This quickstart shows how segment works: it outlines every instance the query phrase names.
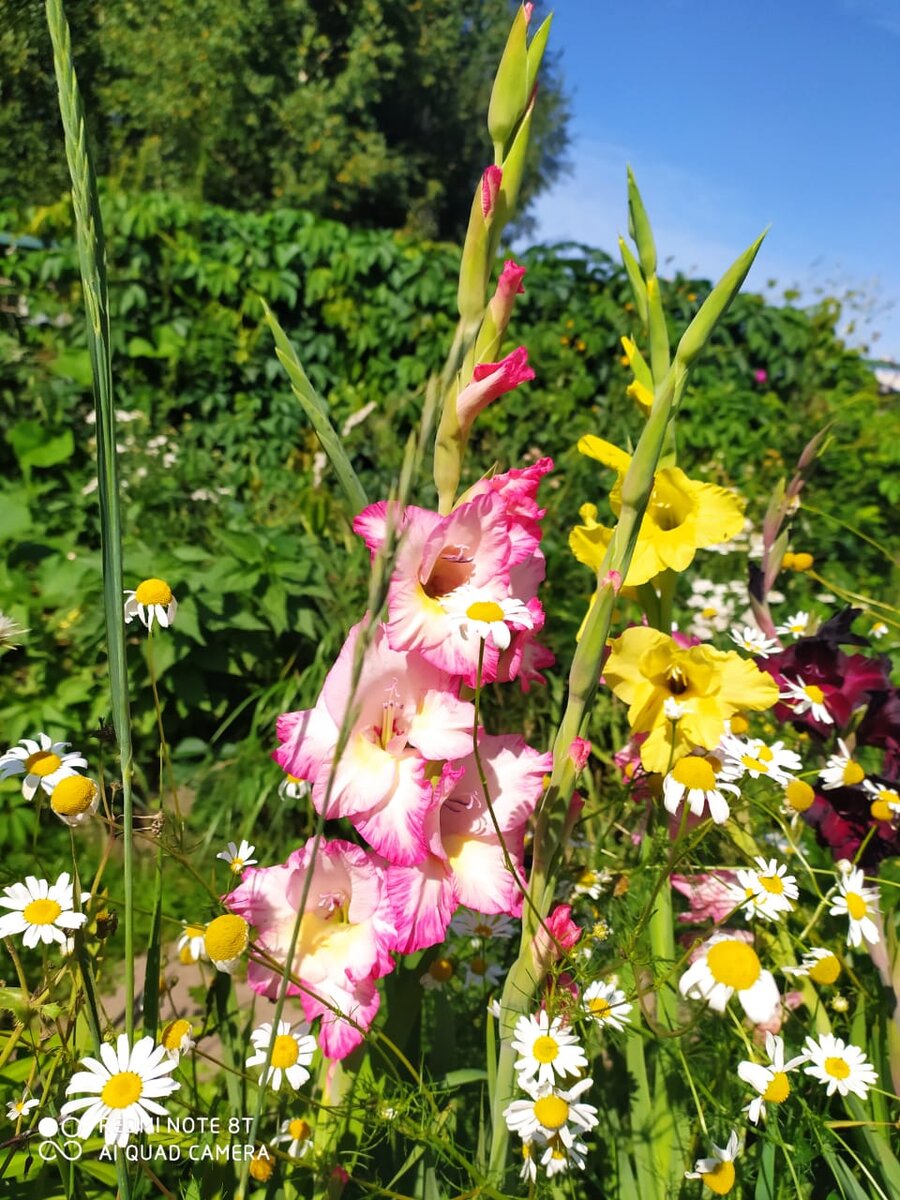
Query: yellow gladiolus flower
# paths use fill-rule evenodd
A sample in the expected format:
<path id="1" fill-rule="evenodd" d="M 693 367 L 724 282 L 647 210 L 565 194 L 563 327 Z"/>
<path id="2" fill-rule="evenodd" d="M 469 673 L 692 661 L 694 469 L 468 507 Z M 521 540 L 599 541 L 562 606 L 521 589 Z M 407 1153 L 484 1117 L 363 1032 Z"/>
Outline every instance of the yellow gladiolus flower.
<path id="1" fill-rule="evenodd" d="M 628 716 L 632 732 L 649 734 L 641 746 L 641 761 L 646 771 L 665 773 L 673 756 L 675 760 L 698 747 L 713 751 L 726 731 L 726 721 L 738 711 L 767 709 L 779 701 L 779 690 L 772 677 L 736 653 L 719 651 L 705 644 L 683 648 L 665 633 L 646 627 L 632 627 L 615 640 L 604 670 L 604 679 L 616 695 L 630 706 Z M 665 713 L 665 703 L 672 698 L 679 706 L 680 716 L 675 722 Z"/>
<path id="2" fill-rule="evenodd" d="M 629 587 L 644 584 L 666 569 L 685 571 L 699 549 L 726 541 L 743 529 L 743 500 L 726 489 L 689 479 L 678 467 L 665 467 L 657 471 L 631 563 L 624 584 Z M 587 504 L 580 510 L 584 524 L 574 528 L 570 535 L 570 548 L 579 561 L 598 572 L 613 531 L 598 523 L 596 507 Z M 579 439 L 578 451 L 617 471 L 617 479 L 610 494 L 610 506 L 617 516 L 621 509 L 621 488 L 632 457 L 592 434 Z"/>

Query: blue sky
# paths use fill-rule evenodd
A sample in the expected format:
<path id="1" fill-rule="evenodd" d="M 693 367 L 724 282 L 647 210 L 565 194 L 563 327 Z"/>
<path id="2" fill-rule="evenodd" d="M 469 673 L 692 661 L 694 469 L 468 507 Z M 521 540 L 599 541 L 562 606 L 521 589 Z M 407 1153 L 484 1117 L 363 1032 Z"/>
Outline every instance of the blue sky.
<path id="1" fill-rule="evenodd" d="M 673 268 L 717 276 L 768 223 L 772 228 L 747 286 L 762 291 L 775 279 L 774 295 L 795 284 L 812 303 L 819 288 L 830 294 L 859 293 L 853 344 L 867 344 L 873 356 L 900 357 L 900 0 L 557 0 L 551 37 L 573 97 L 573 173 L 537 202 L 539 240 L 575 239 L 613 251 L 617 234 L 626 232 L 625 163 L 632 165 L 654 225 L 660 257 Z"/>

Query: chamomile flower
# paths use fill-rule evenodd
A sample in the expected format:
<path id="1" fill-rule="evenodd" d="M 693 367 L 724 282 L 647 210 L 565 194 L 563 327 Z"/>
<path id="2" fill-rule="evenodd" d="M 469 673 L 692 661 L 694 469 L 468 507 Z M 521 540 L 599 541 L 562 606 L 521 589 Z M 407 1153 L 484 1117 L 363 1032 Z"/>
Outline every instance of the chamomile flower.
<path id="1" fill-rule="evenodd" d="M 730 634 L 732 641 L 742 649 L 757 657 L 767 657 L 778 649 L 779 645 L 776 639 L 768 638 L 759 630 L 748 625 L 742 627 L 736 626 L 731 629 Z"/>
<path id="2" fill-rule="evenodd" d="M 215 918 L 206 929 L 204 935 L 204 946 L 206 954 L 219 971 L 230 974 L 236 969 L 249 943 L 249 925 L 243 917 L 232 913 L 227 913 Z"/>
<path id="3" fill-rule="evenodd" d="M 26 738 L 0 756 L 0 780 L 23 774 L 22 790 L 25 800 L 31 800 L 40 786 L 49 796 L 61 780 L 76 773 L 87 765 L 85 758 L 76 752 L 67 752 L 68 742 L 54 742 L 46 733 L 40 732 L 35 739 Z"/>
<path id="4" fill-rule="evenodd" d="M 9 1102 L 7 1112 L 7 1116 L 10 1121 L 16 1122 L 21 1118 L 25 1117 L 30 1111 L 38 1106 L 40 1102 L 37 1098 L 29 1097 L 27 1090 L 19 1100 Z"/>
<path id="5" fill-rule="evenodd" d="M 449 928 L 455 935 L 489 940 L 495 938 L 507 939 L 513 936 L 516 930 L 513 922 L 509 917 L 502 914 L 484 914 L 461 908 L 451 920 Z"/>
<path id="6" fill-rule="evenodd" d="M 281 1125 L 281 1132 L 273 1139 L 273 1143 L 286 1145 L 286 1154 L 292 1158 L 303 1158 L 313 1145 L 313 1131 L 311 1125 L 303 1118 L 295 1117 L 283 1121 Z"/>
<path id="7" fill-rule="evenodd" d="M 154 619 L 165 629 L 173 624 L 177 609 L 177 602 L 168 583 L 158 578 L 150 578 L 141 582 L 135 590 L 127 590 L 124 608 L 125 621 L 129 623 L 136 617 L 144 624 L 148 631 L 152 630 Z"/>
<path id="8" fill-rule="evenodd" d="M 573 883 L 571 891 L 573 896 L 585 896 L 598 901 L 613 878 L 607 870 L 598 871 L 592 868 L 585 868 Z"/>
<path id="9" fill-rule="evenodd" d="M 663 712 L 665 717 L 669 720 L 676 722 L 680 720 L 689 710 L 688 706 L 675 700 L 673 697 L 667 697 L 663 704 Z"/>
<path id="10" fill-rule="evenodd" d="M 799 778 L 793 778 L 788 781 L 784 788 L 784 798 L 783 811 L 795 823 L 800 814 L 804 812 L 813 804 L 816 794 L 814 789 L 806 781 Z"/>
<path id="11" fill-rule="evenodd" d="M 869 630 L 869 636 L 875 640 L 879 640 L 886 635 L 889 631 L 888 625 L 882 621 L 875 621 Z"/>
<path id="12" fill-rule="evenodd" d="M 805 1068 L 805 1073 L 826 1084 L 828 1097 L 836 1091 L 844 1097 L 850 1092 L 862 1099 L 866 1098 L 869 1088 L 878 1082 L 877 1072 L 867 1060 L 863 1050 L 830 1034 L 822 1034 L 816 1039 L 810 1037 L 806 1038 L 804 1058 L 811 1064 Z"/>
<path id="13" fill-rule="evenodd" d="M 523 1141 L 521 1145 L 521 1151 L 523 1162 L 520 1171 L 520 1178 L 532 1184 L 536 1182 L 537 1174 L 537 1165 L 534 1156 L 535 1147 L 543 1146 L 544 1142 L 542 1138 L 540 1141 Z"/>
<path id="14" fill-rule="evenodd" d="M 7 648 L 13 649 L 19 645 L 19 639 L 30 630 L 20 625 L 17 621 L 0 611 L 0 651 Z"/>
<path id="15" fill-rule="evenodd" d="M 863 781 L 863 788 L 872 798 L 870 809 L 871 816 L 876 820 L 885 821 L 894 820 L 900 813 L 900 793 L 897 788 L 871 780 L 867 779 Z"/>
<path id="16" fill-rule="evenodd" d="M 582 1142 L 575 1140 L 568 1147 L 564 1144 L 561 1138 L 557 1136 L 549 1140 L 540 1161 L 548 1178 L 552 1178 L 558 1174 L 566 1172 L 573 1166 L 581 1170 L 585 1170 L 585 1156 L 587 1152 L 587 1146 Z"/>
<path id="17" fill-rule="evenodd" d="M 664 806 L 669 813 L 676 814 L 685 800 L 693 816 L 701 817 L 706 808 L 715 824 L 723 824 L 730 816 L 729 804 L 724 792 L 740 797 L 740 790 L 734 783 L 718 777 L 722 767 L 721 760 L 714 755 L 701 754 L 688 754 L 677 760 L 663 780 L 663 796 Z"/>
<path id="18" fill-rule="evenodd" d="M 745 773 L 752 779 L 766 777 L 783 786 L 787 784 L 794 773 L 802 769 L 801 759 L 795 752 L 785 749 L 781 740 L 768 745 L 761 739 L 750 739 L 728 734 L 722 740 L 720 751 L 724 757 L 722 777 L 729 780 L 739 779 Z"/>
<path id="19" fill-rule="evenodd" d="M 781 625 L 776 627 L 776 633 L 783 636 L 790 636 L 797 638 L 806 636 L 809 630 L 810 622 L 810 613 L 801 610 L 796 613 L 786 618 L 785 622 Z"/>
<path id="20" fill-rule="evenodd" d="M 583 992 L 581 998 L 582 1006 L 590 1017 L 601 1027 L 609 1027 L 621 1032 L 628 1023 L 628 1016 L 634 1006 L 626 1001 L 625 993 L 617 987 L 617 981 L 614 977 L 608 981 L 595 980 Z"/>
<path id="21" fill-rule="evenodd" d="M 455 972 L 453 961 L 448 958 L 438 957 L 432 961 L 427 970 L 420 978 L 420 984 L 428 990 L 441 990 L 453 976 Z"/>
<path id="22" fill-rule="evenodd" d="M 293 1026 L 289 1021 L 280 1020 L 277 1031 L 273 1033 L 273 1024 L 268 1022 L 261 1025 L 250 1034 L 255 1053 L 246 1060 L 246 1067 L 265 1067 L 271 1042 L 272 1044 L 270 1065 L 264 1079 L 261 1071 L 260 1082 L 268 1084 L 276 1091 L 280 1089 L 283 1079 L 296 1090 L 311 1076 L 307 1068 L 312 1061 L 317 1047 L 315 1039 L 309 1033 L 309 1028 L 304 1021 Z"/>
<path id="23" fill-rule="evenodd" d="M 226 850 L 218 853 L 215 857 L 228 863 L 231 872 L 239 876 L 246 867 L 255 864 L 259 861 L 252 857 L 255 851 L 255 846 L 243 839 L 238 847 L 235 842 L 229 842 Z"/>
<path id="24" fill-rule="evenodd" d="M 153 1130 L 153 1117 L 168 1116 L 166 1110 L 158 1101 L 172 1094 L 181 1086 L 177 1081 L 167 1077 L 177 1065 L 174 1059 L 167 1057 L 164 1047 L 155 1044 L 152 1037 L 143 1037 L 130 1048 L 127 1034 L 120 1034 L 115 1047 L 105 1042 L 100 1046 L 100 1060 L 89 1057 L 81 1060 L 82 1069 L 73 1076 L 66 1089 L 66 1094 L 88 1093 L 63 1104 L 61 1111 L 62 1118 L 78 1113 L 77 1138 L 84 1140 L 103 1123 L 106 1145 L 125 1147 L 132 1135 Z"/>
<path id="25" fill-rule="evenodd" d="M 532 1083 L 552 1085 L 560 1078 L 579 1075 L 589 1065 L 585 1053 L 574 1034 L 565 1028 L 560 1018 L 549 1019 L 546 1010 L 542 1010 L 536 1015 L 521 1015 L 516 1023 L 511 1047 L 521 1055 L 515 1063 L 520 1085 L 524 1087 Z"/>
<path id="26" fill-rule="evenodd" d="M 593 1085 L 593 1079 L 587 1077 L 580 1080 L 567 1090 L 554 1089 L 546 1085 L 527 1088 L 529 1098 L 514 1101 L 504 1110 L 503 1115 L 509 1129 L 526 1141 L 533 1141 L 538 1135 L 547 1140 L 558 1137 L 566 1148 L 574 1146 L 581 1133 L 592 1129 L 598 1122 L 596 1106 L 580 1102 L 579 1097 Z"/>
<path id="27" fill-rule="evenodd" d="M 825 790 L 832 790 L 837 788 L 857 785 L 865 779 L 865 771 L 852 757 L 851 753 L 843 739 L 838 739 L 838 752 L 829 757 L 824 768 L 820 774 L 820 786 Z"/>
<path id="28" fill-rule="evenodd" d="M 784 1040 L 768 1031 L 765 1042 L 769 1065 L 764 1065 L 748 1060 L 742 1061 L 738 1066 L 738 1076 L 758 1093 L 744 1109 L 751 1123 L 756 1124 L 766 1117 L 766 1103 L 780 1104 L 786 1100 L 791 1090 L 788 1073 L 807 1060 L 803 1054 L 784 1063 Z"/>
<path id="29" fill-rule="evenodd" d="M 160 1037 L 160 1042 L 169 1058 L 179 1061 L 181 1055 L 189 1053 L 195 1044 L 192 1036 L 193 1030 L 189 1020 L 182 1018 L 177 1018 L 165 1024 Z"/>
<path id="30" fill-rule="evenodd" d="M 736 1132 L 732 1130 L 726 1147 L 722 1148 L 712 1145 L 713 1156 L 696 1160 L 693 1171 L 684 1173 L 686 1179 L 700 1179 L 715 1195 L 726 1195 L 733 1189 L 736 1179 L 734 1162 L 740 1151 L 740 1142 Z"/>
<path id="31" fill-rule="evenodd" d="M 495 963 L 489 963 L 483 956 L 476 956 L 465 963 L 465 972 L 463 982 L 465 987 L 493 987 L 500 983 L 503 978 L 503 969 Z"/>
<path id="32" fill-rule="evenodd" d="M 825 695 L 821 688 L 814 684 L 805 684 L 800 680 L 793 680 L 784 679 L 785 690 L 781 694 L 781 700 L 788 705 L 796 715 L 810 714 L 813 719 L 825 724 L 834 724 L 834 719 L 825 704 Z"/>
<path id="33" fill-rule="evenodd" d="M 533 629 L 533 618 L 526 605 L 514 597 L 498 597 L 492 592 L 467 585 L 463 585 L 441 598 L 440 602 L 457 633 L 465 640 L 475 636 L 486 641 L 489 637 L 496 648 L 502 651 L 509 646 L 511 639 L 510 623 L 519 629 Z"/>
<path id="34" fill-rule="evenodd" d="M 879 915 L 879 896 L 878 889 L 864 886 L 864 870 L 857 868 L 843 874 L 838 881 L 839 892 L 829 910 L 830 915 L 846 915 L 849 919 L 847 945 L 854 947 L 860 946 L 863 940 L 872 945 L 877 944 L 880 940 L 878 927 L 871 917 Z"/>
<path id="35" fill-rule="evenodd" d="M 63 778 L 54 786 L 50 799 L 50 808 L 62 822 L 72 827 L 76 827 L 86 822 L 96 813 L 99 803 L 99 788 L 91 778 L 77 774 L 71 774 Z"/>
<path id="36" fill-rule="evenodd" d="M 736 994 L 748 1018 L 757 1025 L 768 1021 L 778 1008 L 780 997 L 776 983 L 771 973 L 763 969 L 755 950 L 746 941 L 721 933 L 715 935 L 701 947 L 700 953 L 679 981 L 679 991 L 687 998 L 706 1001 L 714 1011 L 723 1012 L 732 996 Z"/>
<path id="37" fill-rule="evenodd" d="M 280 784 L 278 789 L 278 793 L 282 800 L 286 799 L 299 800 L 305 799 L 311 792 L 311 787 L 308 781 L 289 774 L 287 774 Z"/>
<path id="38" fill-rule="evenodd" d="M 798 898 L 799 890 L 794 876 L 787 874 L 787 866 L 774 860 L 758 855 L 755 859 L 756 869 L 742 868 L 737 871 L 737 877 L 739 897 L 746 916 L 756 915 L 767 921 L 777 921 L 781 915 L 793 911 L 793 901 Z"/>
<path id="39" fill-rule="evenodd" d="M 68 873 L 62 873 L 54 884 L 29 875 L 23 883 L 16 883 L 5 888 L 0 901 L 0 907 L 12 910 L 0 917 L 0 938 L 22 934 L 23 945 L 31 949 L 41 943 L 49 945 L 55 942 L 64 947 L 70 931 L 81 928 L 87 920 L 86 913 L 74 911 L 73 887 Z M 82 893 L 82 904 L 90 899 L 90 893 Z"/>
<path id="40" fill-rule="evenodd" d="M 815 983 L 819 985 L 829 985 L 835 983 L 841 972 L 841 963 L 837 956 L 830 950 L 820 947 L 815 947 L 804 953 L 799 966 L 785 966 L 781 969 L 787 976 L 802 977 L 808 977 Z"/>
<path id="41" fill-rule="evenodd" d="M 190 965 L 208 957 L 205 948 L 205 927 L 200 925 L 186 923 L 177 943 L 177 948 L 180 962 L 184 965 Z"/>

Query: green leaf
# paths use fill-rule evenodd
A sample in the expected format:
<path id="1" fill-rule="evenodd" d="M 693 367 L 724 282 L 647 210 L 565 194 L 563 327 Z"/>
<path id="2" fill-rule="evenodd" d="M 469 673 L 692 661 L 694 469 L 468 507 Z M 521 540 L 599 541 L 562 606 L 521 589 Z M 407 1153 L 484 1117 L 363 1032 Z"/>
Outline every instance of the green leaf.
<path id="1" fill-rule="evenodd" d="M 68 460 L 74 452 L 74 437 L 69 429 L 48 437 L 47 426 L 37 421 L 25 420 L 18 423 L 6 432 L 6 438 L 12 448 L 21 467 L 26 470 L 32 467 L 51 467 Z"/>

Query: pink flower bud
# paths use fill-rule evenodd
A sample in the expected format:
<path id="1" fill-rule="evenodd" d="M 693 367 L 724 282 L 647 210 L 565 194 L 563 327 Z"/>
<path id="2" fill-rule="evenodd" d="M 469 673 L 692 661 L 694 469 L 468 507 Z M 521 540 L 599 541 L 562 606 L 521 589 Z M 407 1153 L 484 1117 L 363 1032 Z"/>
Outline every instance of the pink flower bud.
<path id="1" fill-rule="evenodd" d="M 580 939 L 583 930 L 571 920 L 571 905 L 562 904 L 557 906 L 538 930 L 532 944 L 532 956 L 536 968 L 543 973 L 565 953 L 569 951 Z"/>
<path id="2" fill-rule="evenodd" d="M 621 589 L 623 581 L 621 573 L 615 570 L 609 570 L 600 582 L 600 587 L 610 586 L 614 594 L 618 594 Z"/>
<path id="3" fill-rule="evenodd" d="M 591 750 L 591 744 L 589 740 L 579 737 L 575 737 L 569 747 L 568 754 L 575 767 L 578 772 L 582 771 L 587 763 Z"/>
<path id="4" fill-rule="evenodd" d="M 495 293 L 489 304 L 490 312 L 498 331 L 502 332 L 508 325 L 512 312 L 516 295 L 523 294 L 525 290 L 522 284 L 522 280 L 526 272 L 526 268 L 518 265 L 512 260 L 506 260 L 497 284 Z"/>
<path id="5" fill-rule="evenodd" d="M 462 430 L 468 430 L 478 413 L 499 396 L 534 378 L 534 372 L 527 362 L 527 349 L 521 345 L 500 362 L 477 364 L 473 372 L 473 381 L 462 390 L 457 399 L 457 419 Z"/>
<path id="6" fill-rule="evenodd" d="M 534 3 L 527 2 L 523 4 L 524 13 L 526 24 L 530 23 L 534 7 Z"/>
<path id="7" fill-rule="evenodd" d="M 486 221 L 492 216 L 502 181 L 502 171 L 499 166 L 491 165 L 483 172 L 481 184 L 482 206 L 483 215 Z"/>
<path id="8" fill-rule="evenodd" d="M 765 368 L 758 368 L 753 373 L 753 377 L 756 383 L 762 385 L 768 381 L 768 374 Z"/>

